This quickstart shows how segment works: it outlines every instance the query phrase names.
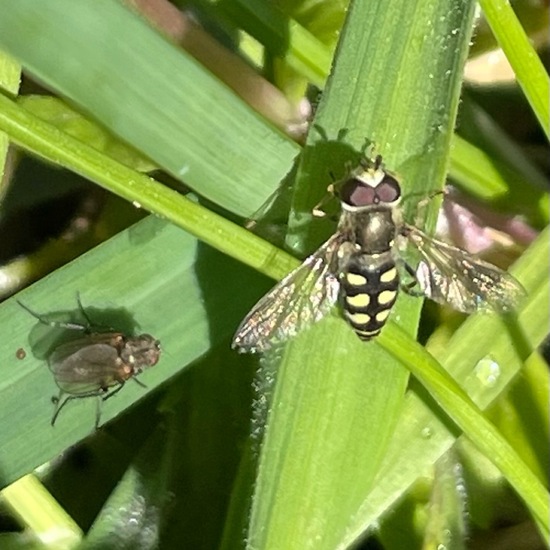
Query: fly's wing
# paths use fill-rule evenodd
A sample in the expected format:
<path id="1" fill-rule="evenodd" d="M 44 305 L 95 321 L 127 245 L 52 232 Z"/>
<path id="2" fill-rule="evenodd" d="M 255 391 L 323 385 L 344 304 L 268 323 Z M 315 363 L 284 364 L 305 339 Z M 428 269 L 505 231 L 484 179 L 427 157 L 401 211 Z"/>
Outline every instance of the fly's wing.
<path id="1" fill-rule="evenodd" d="M 447 304 L 459 311 L 467 313 L 490 309 L 499 313 L 509 312 L 516 308 L 520 300 L 526 293 L 518 281 L 506 272 L 488 263 L 473 257 L 464 250 L 431 238 L 413 226 L 405 226 L 404 233 L 419 252 L 422 258 L 416 270 L 416 278 L 424 294 L 429 298 L 439 303 Z"/>
<path id="2" fill-rule="evenodd" d="M 256 304 L 239 326 L 232 343 L 232 347 L 244 352 L 264 352 L 275 344 L 295 336 L 299 331 L 323 318 L 330 310 L 337 300 L 339 288 L 338 271 L 342 261 L 339 252 L 345 249 L 342 245 L 345 239 L 342 233 L 336 233 L 298 267 L 282 280 Z"/>
<path id="3" fill-rule="evenodd" d="M 53 351 L 49 359 L 49 365 L 57 384 L 62 391 L 74 395 L 79 395 L 100 390 L 115 385 L 119 379 L 120 363 L 118 350 L 112 343 L 112 335 L 93 335 L 62 344 Z"/>

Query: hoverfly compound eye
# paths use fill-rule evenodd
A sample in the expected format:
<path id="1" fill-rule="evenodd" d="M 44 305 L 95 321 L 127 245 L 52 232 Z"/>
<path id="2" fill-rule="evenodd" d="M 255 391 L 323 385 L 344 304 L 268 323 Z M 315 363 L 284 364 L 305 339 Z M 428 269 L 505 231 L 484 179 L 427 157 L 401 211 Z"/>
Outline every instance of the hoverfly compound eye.
<path id="1" fill-rule="evenodd" d="M 392 175 L 385 171 L 382 165 L 382 157 L 377 155 L 376 160 L 364 159 L 359 166 L 341 186 L 338 193 L 343 206 L 347 206 L 353 209 L 364 208 L 381 205 L 393 205 L 397 203 L 401 196 L 401 190 L 398 180 Z"/>
<path id="2" fill-rule="evenodd" d="M 352 207 L 358 208 L 382 204 L 391 204 L 399 200 L 401 195 L 401 190 L 398 181 L 392 176 L 385 174 L 382 180 L 377 185 L 373 186 L 366 184 L 361 178 L 352 178 L 346 181 L 342 186 L 339 193 L 340 199 L 346 204 Z"/>
<path id="3" fill-rule="evenodd" d="M 360 180 L 356 178 L 351 178 L 344 183 L 341 188 L 339 194 L 341 200 L 350 206 L 359 207 L 371 205 L 376 203 L 376 192 L 375 188 L 366 185 Z"/>
<path id="4" fill-rule="evenodd" d="M 400 186 L 396 179 L 390 175 L 386 174 L 384 178 L 380 184 L 375 188 L 376 197 L 378 198 L 378 202 L 388 203 L 392 203 L 396 201 L 400 198 L 401 194 Z"/>

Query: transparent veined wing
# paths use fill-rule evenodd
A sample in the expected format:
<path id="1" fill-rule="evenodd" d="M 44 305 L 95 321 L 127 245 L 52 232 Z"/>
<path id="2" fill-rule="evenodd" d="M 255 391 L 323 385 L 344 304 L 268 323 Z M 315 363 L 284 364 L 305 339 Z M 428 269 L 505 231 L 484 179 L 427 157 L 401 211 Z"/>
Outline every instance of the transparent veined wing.
<path id="1" fill-rule="evenodd" d="M 121 366 L 118 351 L 113 342 L 118 335 L 110 333 L 93 335 L 62 344 L 53 351 L 49 359 L 49 367 L 53 374 L 58 387 L 65 392 L 75 395 L 81 395 L 117 384 L 120 377 Z"/>
<path id="2" fill-rule="evenodd" d="M 255 305 L 239 326 L 232 343 L 232 347 L 244 352 L 264 352 L 275 344 L 294 336 L 303 329 L 324 317 L 336 302 L 339 290 L 338 267 L 343 260 L 342 253 L 345 249 L 345 237 L 340 233 L 336 233 L 298 267 L 283 279 Z"/>
<path id="3" fill-rule="evenodd" d="M 429 298 L 439 303 L 447 304 L 459 311 L 467 313 L 490 309 L 499 313 L 505 313 L 514 310 L 526 292 L 518 281 L 508 273 L 489 263 L 474 257 L 463 250 L 428 236 L 413 226 L 404 226 L 404 234 L 420 253 L 421 259 L 416 269 L 416 278 L 424 294 Z"/>

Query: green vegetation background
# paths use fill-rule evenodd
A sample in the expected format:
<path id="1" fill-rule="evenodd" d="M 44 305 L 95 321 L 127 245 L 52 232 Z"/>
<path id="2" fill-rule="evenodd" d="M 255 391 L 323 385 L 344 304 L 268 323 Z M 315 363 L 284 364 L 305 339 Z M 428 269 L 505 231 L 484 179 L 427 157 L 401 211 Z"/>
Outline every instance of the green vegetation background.
<path id="1" fill-rule="evenodd" d="M 281 355 L 256 358 L 238 356 L 229 350 L 230 337 L 246 311 L 271 284 L 262 274 L 278 280 L 298 263 L 293 257 L 240 227 L 240 219 L 255 212 L 293 168 L 294 183 L 286 245 L 298 254 L 314 249 L 332 229 L 327 224 L 311 222 L 311 207 L 367 138 L 374 140 L 387 165 L 402 176 L 406 193 L 425 194 L 443 185 L 447 171 L 467 191 L 504 211 L 522 212 L 540 230 L 548 223 L 548 195 L 534 184 L 544 180 L 533 163 L 496 133 L 477 140 L 453 135 L 474 16 L 474 2 L 352 2 L 315 120 L 329 140 L 311 132 L 303 149 L 240 99 L 203 66 L 117 2 L 76 3 L 66 0 L 32 9 L 31 2 L 1 2 L 0 45 L 34 75 L 105 128 L 151 159 L 147 161 L 56 101 L 33 97 L 15 99 L 18 67 L 6 59 L 0 121 L 4 141 L 83 176 L 155 215 L 123 229 L 136 214 L 112 198 L 104 214 L 102 232 L 116 235 L 45 277 L 49 266 L 71 252 L 53 242 L 42 252 L 6 266 L 5 279 L 41 278 L 38 282 L 0 305 L 0 381 L 0 477 L 6 486 L 90 435 L 96 406 L 91 399 L 70 404 L 53 429 L 49 426 L 55 383 L 34 343 L 38 323 L 17 305 L 16 298 L 39 312 L 75 312 L 77 291 L 93 317 L 107 324 L 128 323 L 161 339 L 162 363 L 142 376 L 146 391 L 132 383 L 102 407 L 102 421 L 117 417 L 59 464 L 54 461 L 41 473 L 46 488 L 28 475 L 4 490 L 4 504 L 29 530 L 35 543 L 100 546 L 116 541 L 118 547 L 172 547 L 184 542 L 194 548 L 344 548 L 378 525 L 380 538 L 391 548 L 415 538 L 444 543 L 448 532 L 463 541 L 462 501 L 448 450 L 455 446 L 470 469 L 469 500 L 474 524 L 489 529 L 505 494 L 508 509 L 522 509 L 501 479 L 507 479 L 526 508 L 513 517 L 531 517 L 541 533 L 548 535 L 546 482 L 548 433 L 546 369 L 536 350 L 548 333 L 548 295 L 546 230 L 521 257 L 513 271 L 529 293 L 516 320 L 473 316 L 454 332 L 451 323 L 440 322 L 426 350 L 414 341 L 422 301 L 403 297 L 379 341 L 364 347 L 339 318 L 329 318 L 292 341 Z M 309 80 L 322 88 L 329 71 L 330 52 L 345 11 L 334 3 L 276 12 L 263 3 L 203 4 L 224 27 L 241 26 L 265 47 L 290 98 L 293 88 Z M 487 1 L 481 4 L 538 121 L 548 131 L 548 78 L 509 8 Z M 170 187 L 139 172 L 157 165 L 174 177 Z M 418 477 L 431 477 L 439 463 L 431 502 Z M 476 135 L 479 118 L 464 116 L 463 125 Z M 465 93 L 463 114 L 481 108 Z M 20 536 L 8 533 L 1 539 L 8 545 L 24 544 Z M 177 180 L 206 199 L 199 203 Z M 479 410 L 490 407 L 494 427 Z M 15 357 L 19 347 L 27 351 L 23 361 Z M 49 184 L 37 181 L 37 195 Z M 407 393 L 409 371 L 416 377 Z"/>

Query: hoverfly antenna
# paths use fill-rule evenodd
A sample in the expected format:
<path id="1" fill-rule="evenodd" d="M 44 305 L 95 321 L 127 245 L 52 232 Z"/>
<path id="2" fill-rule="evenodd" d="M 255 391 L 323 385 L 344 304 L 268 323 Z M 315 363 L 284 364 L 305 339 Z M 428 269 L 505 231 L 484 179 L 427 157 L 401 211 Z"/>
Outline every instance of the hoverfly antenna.
<path id="1" fill-rule="evenodd" d="M 375 170 L 377 170 L 381 167 L 382 163 L 382 156 L 379 154 L 378 154 L 375 159 L 374 166 Z"/>
<path id="2" fill-rule="evenodd" d="M 370 162 L 367 156 L 362 156 L 359 162 L 360 167 L 364 169 L 362 170 L 366 170 L 369 168 L 371 160 Z"/>
<path id="3" fill-rule="evenodd" d="M 371 151 L 375 146 L 375 145 L 373 141 L 366 137 L 365 136 L 363 144 L 360 150 L 360 152 L 363 157 L 368 155 L 367 154 L 367 149 L 371 148 Z"/>

